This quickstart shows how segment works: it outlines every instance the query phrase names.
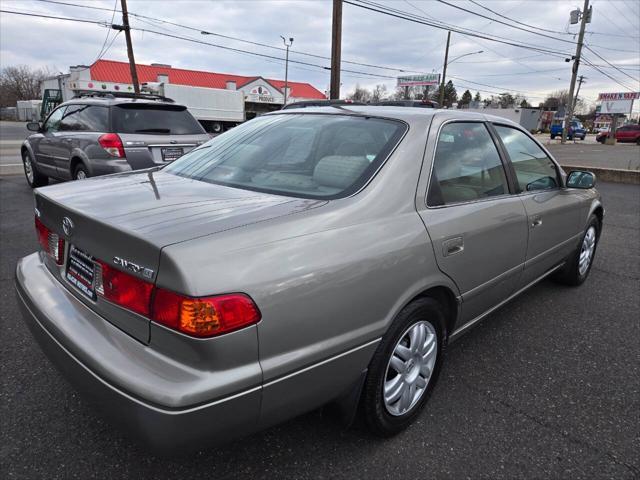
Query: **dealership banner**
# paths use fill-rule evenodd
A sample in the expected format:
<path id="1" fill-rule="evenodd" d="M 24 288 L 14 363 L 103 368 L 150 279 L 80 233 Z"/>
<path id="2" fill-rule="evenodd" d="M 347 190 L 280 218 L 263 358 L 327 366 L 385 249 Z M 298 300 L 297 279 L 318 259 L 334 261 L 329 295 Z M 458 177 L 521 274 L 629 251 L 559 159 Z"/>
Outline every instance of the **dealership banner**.
<path id="1" fill-rule="evenodd" d="M 401 76 L 397 78 L 397 87 L 416 86 L 425 86 L 438 85 L 440 82 L 440 74 L 422 74 L 424 75 L 419 75 Z"/>

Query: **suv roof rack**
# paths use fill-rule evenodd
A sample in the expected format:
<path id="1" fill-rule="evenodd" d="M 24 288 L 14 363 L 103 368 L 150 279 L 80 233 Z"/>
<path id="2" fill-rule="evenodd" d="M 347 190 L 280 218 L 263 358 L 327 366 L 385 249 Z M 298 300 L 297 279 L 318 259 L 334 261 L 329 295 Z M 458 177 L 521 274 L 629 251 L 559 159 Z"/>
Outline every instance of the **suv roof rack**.
<path id="1" fill-rule="evenodd" d="M 295 102 L 286 105 L 282 107 L 282 110 L 289 109 L 304 108 L 308 107 L 329 106 L 350 106 L 365 105 L 365 103 L 355 101 L 339 99 L 327 99 L 323 100 L 319 99 L 320 100 L 307 100 Z"/>
<path id="2" fill-rule="evenodd" d="M 173 99 L 159 95 L 154 94 L 142 93 L 139 94 L 127 92 L 120 92 L 88 91 L 83 91 L 72 98 L 85 98 L 89 97 L 94 98 L 106 98 L 110 99 L 121 98 L 126 98 L 139 99 L 163 101 L 167 102 L 174 103 Z"/>

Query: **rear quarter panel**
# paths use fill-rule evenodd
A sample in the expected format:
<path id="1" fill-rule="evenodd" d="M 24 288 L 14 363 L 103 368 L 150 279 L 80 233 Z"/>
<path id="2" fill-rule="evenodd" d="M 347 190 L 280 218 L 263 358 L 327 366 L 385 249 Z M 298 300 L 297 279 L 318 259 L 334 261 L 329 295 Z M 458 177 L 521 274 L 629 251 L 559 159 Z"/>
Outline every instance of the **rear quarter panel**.
<path id="1" fill-rule="evenodd" d="M 367 366 L 376 346 L 399 311 L 419 293 L 432 286 L 445 285 L 454 290 L 452 283 L 438 271 L 425 228 L 415 209 L 414 198 L 424 152 L 428 123 L 414 127 L 369 186 L 353 197 L 332 201 L 323 207 L 167 247 L 163 251 L 158 277 L 159 286 L 198 296 L 234 292 L 245 292 L 255 300 L 262 314 L 258 329 L 260 356 L 264 384 L 263 413 L 270 423 L 321 404 L 337 396 L 354 381 Z M 338 355 L 341 368 L 338 375 L 330 366 Z M 282 398 L 282 387 L 286 388 L 287 398 Z"/>

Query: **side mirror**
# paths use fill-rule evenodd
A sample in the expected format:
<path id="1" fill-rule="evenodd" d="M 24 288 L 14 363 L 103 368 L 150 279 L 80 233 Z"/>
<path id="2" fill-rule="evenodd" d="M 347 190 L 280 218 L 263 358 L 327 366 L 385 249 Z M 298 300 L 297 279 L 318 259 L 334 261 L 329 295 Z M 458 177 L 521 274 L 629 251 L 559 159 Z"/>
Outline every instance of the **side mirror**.
<path id="1" fill-rule="evenodd" d="M 569 173 L 566 180 L 566 186 L 570 188 L 589 189 L 594 187 L 596 183 L 596 177 L 594 173 L 586 171 L 580 171 L 576 170 Z"/>
<path id="2" fill-rule="evenodd" d="M 41 125 L 37 122 L 28 122 L 26 126 L 29 131 L 39 132 L 41 129 Z"/>

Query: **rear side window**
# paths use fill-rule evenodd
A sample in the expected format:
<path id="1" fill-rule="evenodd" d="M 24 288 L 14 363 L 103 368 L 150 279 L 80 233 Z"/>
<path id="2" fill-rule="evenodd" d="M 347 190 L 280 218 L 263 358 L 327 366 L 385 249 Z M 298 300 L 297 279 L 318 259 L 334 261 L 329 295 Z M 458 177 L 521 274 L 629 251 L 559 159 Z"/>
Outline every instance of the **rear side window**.
<path id="1" fill-rule="evenodd" d="M 375 173 L 406 131 L 406 125 L 401 122 L 377 118 L 348 115 L 295 114 L 280 114 L 255 118 L 215 138 L 206 144 L 188 153 L 164 169 L 170 173 L 207 182 L 240 188 L 297 197 L 330 199 L 342 197 L 357 191 Z"/>
<path id="2" fill-rule="evenodd" d="M 559 187 L 560 182 L 555 164 L 537 144 L 532 139 L 522 132 L 516 129 L 510 127 L 495 125 L 495 128 L 505 147 L 512 163 L 516 174 L 519 190 L 524 191 L 542 190 Z"/>
<path id="3" fill-rule="evenodd" d="M 114 106 L 112 110 L 114 133 L 183 135 L 196 134 L 205 134 L 204 130 L 198 122 L 188 111 L 185 107 L 179 106 L 144 104 L 127 104 Z"/>
<path id="4" fill-rule="evenodd" d="M 43 127 L 44 131 L 49 132 L 55 132 L 59 130 L 60 123 L 65 111 L 68 107 L 64 106 L 55 110 L 51 113 Z"/>
<path id="5" fill-rule="evenodd" d="M 59 125 L 59 131 L 75 131 L 98 132 L 104 132 L 108 131 L 108 107 L 89 105 L 70 105 L 65 112 Z"/>
<path id="6" fill-rule="evenodd" d="M 429 206 L 436 206 L 468 202 L 495 196 L 507 194 L 508 190 L 505 172 L 496 147 L 484 123 L 457 122 L 447 124 L 441 129 L 437 143 L 428 197 L 427 202 Z"/>

